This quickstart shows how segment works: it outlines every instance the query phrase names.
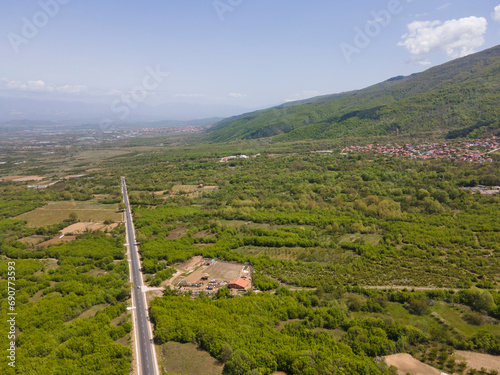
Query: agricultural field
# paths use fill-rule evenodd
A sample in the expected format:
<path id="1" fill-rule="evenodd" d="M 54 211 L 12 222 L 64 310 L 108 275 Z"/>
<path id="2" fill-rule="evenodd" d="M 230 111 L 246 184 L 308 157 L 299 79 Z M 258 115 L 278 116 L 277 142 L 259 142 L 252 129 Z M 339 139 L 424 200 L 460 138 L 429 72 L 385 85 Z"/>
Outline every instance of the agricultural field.
<path id="1" fill-rule="evenodd" d="M 202 351 L 195 345 L 191 343 L 183 343 L 169 342 L 159 346 L 159 359 L 161 367 L 166 373 L 176 374 L 197 375 L 221 375 L 223 370 L 223 364 L 213 358 L 207 353 Z M 186 358 L 190 358 L 190 360 L 186 362 Z"/>
<path id="2" fill-rule="evenodd" d="M 90 201 L 91 202 L 50 202 L 45 206 L 37 209 L 33 211 L 22 214 L 16 217 L 16 219 L 27 221 L 30 227 L 39 227 L 47 225 L 55 224 L 70 220 L 72 214 L 76 215 L 76 219 L 85 222 L 105 223 L 105 221 L 118 222 L 122 222 L 122 213 L 117 211 L 117 206 L 111 207 Z"/>

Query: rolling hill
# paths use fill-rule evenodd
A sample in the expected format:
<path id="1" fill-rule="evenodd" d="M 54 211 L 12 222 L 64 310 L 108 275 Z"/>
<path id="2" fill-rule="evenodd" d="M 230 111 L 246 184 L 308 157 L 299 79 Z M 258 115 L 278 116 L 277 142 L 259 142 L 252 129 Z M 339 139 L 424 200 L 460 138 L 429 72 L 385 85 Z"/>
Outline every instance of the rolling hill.
<path id="1" fill-rule="evenodd" d="M 500 45 L 490 49 L 464 57 L 407 77 L 399 76 L 361 90 L 319 97 L 288 103 L 268 109 L 245 114 L 226 119 L 214 125 L 209 131 L 208 138 L 214 142 L 223 142 L 241 139 L 253 139 L 274 136 L 276 140 L 289 141 L 308 139 L 324 139 L 350 136 L 365 137 L 385 135 L 408 136 L 425 133 L 450 138 L 473 136 L 500 132 Z"/>

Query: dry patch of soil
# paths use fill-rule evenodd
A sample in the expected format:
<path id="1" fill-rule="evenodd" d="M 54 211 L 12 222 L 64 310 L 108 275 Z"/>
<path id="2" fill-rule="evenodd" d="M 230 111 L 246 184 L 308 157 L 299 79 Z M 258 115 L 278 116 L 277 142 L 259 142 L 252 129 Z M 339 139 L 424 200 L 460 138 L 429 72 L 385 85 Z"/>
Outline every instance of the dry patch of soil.
<path id="1" fill-rule="evenodd" d="M 394 366 L 398 368 L 398 375 L 405 375 L 409 373 L 413 375 L 441 375 L 441 371 L 419 361 L 408 354 L 396 354 L 385 357 L 385 361 L 388 366 Z"/>
<path id="2" fill-rule="evenodd" d="M 195 256 L 190 259 L 189 260 L 178 265 L 175 267 L 181 271 L 189 271 L 193 269 L 198 266 L 203 265 L 204 261 L 203 257 L 199 256 Z"/>
<path id="3" fill-rule="evenodd" d="M 58 243 L 66 242 L 70 242 L 76 240 L 76 236 L 66 236 L 62 237 L 56 237 L 47 241 L 43 242 L 37 245 L 39 246 L 48 247 L 46 246 L 52 245 Z"/>
<path id="4" fill-rule="evenodd" d="M 169 234 L 166 238 L 165 236 L 165 240 L 176 239 L 180 238 L 184 235 L 189 231 L 189 229 L 184 227 L 179 227 L 175 229 L 170 231 L 169 230 Z"/>
<path id="5" fill-rule="evenodd" d="M 38 235 L 34 235 L 32 236 L 26 237 L 19 239 L 20 242 L 33 246 L 38 244 L 44 240 L 45 236 Z"/>
<path id="6" fill-rule="evenodd" d="M 457 362 L 464 361 L 468 364 L 468 368 L 479 370 L 484 367 L 489 371 L 495 370 L 500 372 L 500 356 L 496 356 L 485 354 L 471 352 L 465 351 L 455 351 L 455 357 Z"/>
<path id="7" fill-rule="evenodd" d="M 216 186 L 204 186 L 200 187 L 199 185 L 174 185 L 171 192 L 168 196 L 162 197 L 165 199 L 175 196 L 179 194 L 187 194 L 191 198 L 199 197 L 205 192 L 211 192 L 215 191 L 220 187 Z M 163 194 L 166 192 L 162 192 Z"/>
<path id="8" fill-rule="evenodd" d="M 16 182 L 35 181 L 40 181 L 46 179 L 46 177 L 40 176 L 6 176 L 0 178 L 0 181 L 11 181 Z"/>
<path id="9" fill-rule="evenodd" d="M 61 233 L 64 234 L 72 233 L 79 234 L 83 233 L 87 231 L 92 231 L 101 230 L 103 231 L 108 230 L 112 230 L 118 226 L 118 223 L 115 223 L 107 225 L 106 224 L 91 222 L 80 222 L 71 225 L 61 230 Z"/>
<path id="10" fill-rule="evenodd" d="M 241 264 L 236 264 L 218 261 L 217 261 L 209 266 L 204 265 L 188 275 L 185 279 L 187 283 L 195 283 L 199 281 L 203 276 L 207 276 L 210 280 L 214 279 L 218 281 L 226 281 L 228 282 L 241 276 L 245 265 Z"/>
<path id="11" fill-rule="evenodd" d="M 40 176 L 24 176 L 26 177 L 22 177 L 14 179 L 11 181 L 18 182 L 35 181 L 41 181 L 45 179 L 46 179 L 46 177 Z"/>

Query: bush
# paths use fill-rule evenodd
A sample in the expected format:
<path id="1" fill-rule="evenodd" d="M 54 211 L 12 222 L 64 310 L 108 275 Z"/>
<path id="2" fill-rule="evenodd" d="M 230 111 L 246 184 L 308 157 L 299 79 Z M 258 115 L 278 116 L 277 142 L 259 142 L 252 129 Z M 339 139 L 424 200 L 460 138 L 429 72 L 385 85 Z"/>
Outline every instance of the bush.
<path id="1" fill-rule="evenodd" d="M 464 317 L 463 317 L 466 322 L 472 325 L 480 325 L 484 324 L 484 317 L 481 313 L 472 311 L 465 314 L 464 313 Z"/>
<path id="2" fill-rule="evenodd" d="M 408 307 L 409 311 L 413 314 L 418 315 L 427 315 L 430 311 L 428 303 L 422 299 L 411 299 L 409 302 Z"/>

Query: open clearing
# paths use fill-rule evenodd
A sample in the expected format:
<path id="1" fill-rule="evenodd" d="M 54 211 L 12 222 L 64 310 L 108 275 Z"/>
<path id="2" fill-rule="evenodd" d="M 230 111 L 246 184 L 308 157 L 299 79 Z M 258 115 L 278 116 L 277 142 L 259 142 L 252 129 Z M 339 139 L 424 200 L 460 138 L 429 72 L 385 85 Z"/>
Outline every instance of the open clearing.
<path id="1" fill-rule="evenodd" d="M 55 243 L 70 242 L 76 240 L 76 236 L 65 236 L 61 238 L 59 235 L 58 237 L 56 237 L 47 241 L 42 242 L 37 245 L 38 246 L 46 247 L 52 245 L 57 244 Z"/>
<path id="2" fill-rule="evenodd" d="M 95 231 L 100 230 L 104 231 L 108 230 L 112 230 L 118 226 L 118 223 L 108 224 L 110 225 L 100 223 L 90 222 L 80 222 L 71 225 L 61 230 L 61 233 L 65 235 L 69 233 L 79 234 L 83 233 L 87 231 Z"/>
<path id="3" fill-rule="evenodd" d="M 451 304 L 446 304 L 442 302 L 436 302 L 432 308 L 432 309 L 436 315 L 450 326 L 456 329 L 465 336 L 471 336 L 478 332 L 479 326 L 475 326 L 468 323 L 463 319 L 463 315 L 465 312 L 470 311 L 469 307 L 457 305 L 457 309 L 452 308 Z M 491 318 L 490 322 L 480 325 L 481 329 L 486 329 L 487 331 L 497 335 L 500 334 L 500 326 L 497 320 Z"/>
<path id="4" fill-rule="evenodd" d="M 0 177 L 0 181 L 10 181 L 17 182 L 36 181 L 40 181 L 46 179 L 46 177 L 42 176 L 7 176 L 3 177 Z"/>
<path id="5" fill-rule="evenodd" d="M 170 231 L 169 230 L 169 234 L 165 239 L 165 240 L 176 239 L 183 237 L 184 235 L 188 233 L 189 229 L 184 227 L 179 227 Z"/>
<path id="6" fill-rule="evenodd" d="M 385 357 L 385 361 L 388 366 L 394 366 L 398 368 L 398 375 L 404 375 L 408 374 L 415 375 L 441 375 L 441 371 L 419 361 L 408 354 L 396 354 Z"/>
<path id="7" fill-rule="evenodd" d="M 180 194 L 187 194 L 191 198 L 199 197 L 203 193 L 208 192 L 212 192 L 218 189 L 218 186 L 204 186 L 200 187 L 197 185 L 173 185 L 171 193 L 169 196 L 164 197 L 164 200 L 170 196 L 174 196 Z M 165 193 L 164 191 L 160 193 Z"/>
<path id="8" fill-rule="evenodd" d="M 164 343 L 160 348 L 160 356 L 159 360 L 163 371 L 170 373 L 186 375 L 218 375 L 222 374 L 223 366 L 219 361 L 213 358 L 207 353 L 197 348 L 196 345 L 190 343 L 184 344 L 173 342 Z"/>
<path id="9" fill-rule="evenodd" d="M 44 241 L 45 236 L 36 236 L 38 235 L 22 238 L 20 241 L 29 245 L 32 247 L 38 246 L 45 247 L 59 243 L 70 242 L 76 240 L 76 234 L 80 234 L 84 233 L 88 231 L 95 231 L 99 230 L 104 231 L 111 231 L 119 225 L 118 223 L 109 224 L 109 225 L 101 223 L 89 222 L 80 222 L 71 225 L 61 230 L 60 232 L 63 236 L 58 235 L 51 239 Z"/>
<path id="10" fill-rule="evenodd" d="M 356 241 L 357 240 L 362 240 L 366 243 L 370 244 L 375 246 L 379 244 L 380 240 L 384 237 L 382 235 L 374 234 L 366 234 L 357 233 L 353 234 L 346 234 L 340 237 L 338 242 L 340 243 L 338 244 L 348 243 L 352 243 Z"/>
<path id="11" fill-rule="evenodd" d="M 115 222 L 122 222 L 122 213 L 117 211 L 116 205 L 107 205 L 99 204 L 93 200 L 86 202 L 52 202 L 45 206 L 17 216 L 16 219 L 27 221 L 29 227 L 38 227 L 60 223 L 70 218 L 70 214 L 75 212 L 77 219 L 82 221 L 102 223 L 108 220 Z"/>
<path id="12" fill-rule="evenodd" d="M 108 159 L 133 153 L 137 151 L 137 149 L 129 149 L 131 150 L 124 149 L 114 148 L 112 149 L 102 149 L 87 151 L 83 151 L 78 153 L 75 157 L 75 161 L 78 162 L 83 161 L 87 163 L 100 162 L 105 159 Z"/>
<path id="13" fill-rule="evenodd" d="M 102 310 L 109 306 L 108 304 L 98 304 L 100 305 L 95 305 L 86 310 L 82 311 L 82 313 L 76 317 L 66 322 L 65 323 L 65 324 L 69 324 L 77 320 L 78 319 L 82 319 L 95 316 L 97 312 Z"/>
<path id="14" fill-rule="evenodd" d="M 215 263 L 209 266 L 203 265 L 195 271 L 189 274 L 185 279 L 188 283 L 195 283 L 199 281 L 203 276 L 207 276 L 210 280 L 214 279 L 218 281 L 223 281 L 228 282 L 241 276 L 246 275 L 242 272 L 246 266 L 242 264 L 230 263 L 220 261 L 216 261 Z M 250 274 L 246 274 L 247 277 Z"/>
<path id="15" fill-rule="evenodd" d="M 210 286 L 210 290 L 216 291 L 217 288 L 226 286 L 228 282 L 238 278 L 242 278 L 251 282 L 251 278 L 253 269 L 248 265 L 237 263 L 232 263 L 220 261 L 214 261 L 213 264 L 211 259 L 205 259 L 200 256 L 196 256 L 185 262 L 176 266 L 177 272 L 175 276 L 164 285 L 171 285 L 175 287 L 182 284 L 188 290 L 199 291 L 209 289 L 206 287 Z M 251 284 L 247 287 L 251 289 Z M 210 284 L 213 279 L 215 282 Z M 205 280 L 200 279 L 205 278 Z"/>
<path id="16" fill-rule="evenodd" d="M 32 236 L 26 237 L 19 239 L 19 241 L 28 245 L 33 246 L 34 246 L 44 241 L 45 237 L 45 236 L 38 235 L 34 235 Z"/>
<path id="17" fill-rule="evenodd" d="M 469 368 L 479 370 L 484 367 L 489 371 L 495 370 L 500 372 L 500 357 L 486 354 L 476 353 L 465 351 L 455 351 L 455 357 L 457 362 L 462 360 L 466 362 Z"/>

